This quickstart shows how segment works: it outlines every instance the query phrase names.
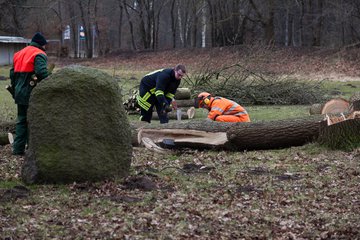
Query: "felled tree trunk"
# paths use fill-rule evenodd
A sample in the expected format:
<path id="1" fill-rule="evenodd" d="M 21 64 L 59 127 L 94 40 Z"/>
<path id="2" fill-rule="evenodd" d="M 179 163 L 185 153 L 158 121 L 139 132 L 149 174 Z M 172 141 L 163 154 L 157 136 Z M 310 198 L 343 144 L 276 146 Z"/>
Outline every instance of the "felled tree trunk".
<path id="1" fill-rule="evenodd" d="M 319 139 L 318 140 L 320 143 L 332 149 L 352 150 L 360 146 L 360 118 L 353 118 L 355 119 L 350 119 L 342 121 L 329 125 L 329 121 L 322 121 L 320 125 Z"/>
<path id="2" fill-rule="evenodd" d="M 309 118 L 265 122 L 261 123 L 226 123 L 203 121 L 191 121 L 186 123 L 180 122 L 168 124 L 163 124 L 155 127 L 150 125 L 143 128 L 138 132 L 138 142 L 144 137 L 151 139 L 158 144 L 163 144 L 165 139 L 170 139 L 174 141 L 174 147 L 201 148 L 217 148 L 233 150 L 247 150 L 266 149 L 281 148 L 293 146 L 299 146 L 317 139 L 319 131 L 319 126 L 322 116 L 307 117 Z"/>
<path id="3" fill-rule="evenodd" d="M 313 141 L 317 139 L 319 131 L 320 120 L 321 118 L 316 117 L 314 118 L 310 118 L 287 120 L 275 121 L 260 123 L 253 123 L 248 126 L 240 125 L 236 125 L 227 131 L 228 143 L 229 147 L 235 150 L 244 150 L 271 149 L 284 148 L 294 146 L 299 146 Z"/>

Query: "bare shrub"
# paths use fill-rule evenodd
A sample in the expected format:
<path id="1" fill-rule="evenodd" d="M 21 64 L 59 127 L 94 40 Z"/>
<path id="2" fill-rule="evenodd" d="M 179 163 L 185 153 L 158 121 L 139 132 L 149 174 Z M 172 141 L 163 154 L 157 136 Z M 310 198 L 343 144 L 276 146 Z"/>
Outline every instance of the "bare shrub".
<path id="1" fill-rule="evenodd" d="M 185 79 L 186 84 L 190 86 L 195 92 L 207 91 L 215 95 L 222 96 L 236 101 L 240 103 L 252 105 L 269 105 L 273 104 L 282 105 L 311 104 L 324 101 L 325 91 L 322 81 L 303 81 L 287 76 L 279 76 L 257 72 L 251 70 L 238 63 L 230 65 L 215 67 L 210 63 L 206 63 L 201 69 Z"/>

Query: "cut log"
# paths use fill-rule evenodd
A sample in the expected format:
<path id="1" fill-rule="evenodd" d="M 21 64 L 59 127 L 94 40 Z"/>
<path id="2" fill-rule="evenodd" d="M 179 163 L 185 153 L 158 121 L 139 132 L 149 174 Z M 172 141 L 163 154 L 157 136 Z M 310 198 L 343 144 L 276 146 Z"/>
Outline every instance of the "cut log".
<path id="1" fill-rule="evenodd" d="M 360 147 L 360 118 L 356 118 L 357 115 L 353 115 L 356 117 L 352 119 L 346 119 L 346 120 L 333 123 L 333 120 L 326 120 L 321 122 L 320 126 L 318 142 L 321 144 L 333 149 L 352 150 Z"/>
<path id="2" fill-rule="evenodd" d="M 195 117 L 195 113 L 196 113 L 195 107 L 190 107 L 186 112 L 189 118 L 189 119 L 193 119 Z"/>
<path id="3" fill-rule="evenodd" d="M 0 145 L 6 145 L 10 143 L 9 140 L 9 134 L 15 133 L 15 129 L 16 123 L 14 122 L 0 122 Z"/>
<path id="4" fill-rule="evenodd" d="M 188 88 L 178 88 L 177 90 L 174 98 L 177 100 L 179 100 L 190 99 L 191 97 L 190 89 Z"/>
<path id="5" fill-rule="evenodd" d="M 323 107 L 323 104 L 319 103 L 315 104 L 312 104 L 309 110 L 310 115 L 316 115 L 321 114 L 321 111 Z"/>
<path id="6" fill-rule="evenodd" d="M 317 139 L 319 131 L 319 127 L 320 121 L 324 118 L 321 116 L 308 117 L 308 118 L 277 121 L 272 121 L 260 123 L 227 123 L 203 121 L 192 121 L 185 123 L 181 122 L 164 124 L 157 126 L 147 126 L 141 129 L 138 133 L 138 141 L 140 142 L 143 137 L 149 138 L 156 143 L 160 143 L 165 139 L 170 139 L 174 140 L 175 148 L 181 147 L 192 148 L 216 148 L 234 150 L 247 150 L 268 149 L 281 148 L 293 146 L 299 146 Z"/>
<path id="7" fill-rule="evenodd" d="M 181 109 L 181 118 L 182 120 L 193 119 L 195 115 L 195 109 L 196 108 L 192 107 L 188 109 L 184 108 L 178 108 Z M 177 111 L 174 110 L 168 113 L 168 115 L 169 119 L 173 120 L 177 120 Z M 159 120 L 159 118 L 156 111 L 153 113 L 152 119 L 155 120 Z"/>
<path id="8" fill-rule="evenodd" d="M 337 99 L 332 99 L 325 103 L 322 108 L 321 110 L 321 114 L 333 114 L 337 113 L 346 112 L 349 110 L 349 101 L 346 100 L 341 98 L 335 98 Z"/>
<path id="9" fill-rule="evenodd" d="M 8 134 L 4 133 L 1 133 L 0 136 L 0 144 L 1 146 L 5 145 L 10 144 L 8 137 Z"/>
<path id="10" fill-rule="evenodd" d="M 178 100 L 176 99 L 177 106 L 179 107 L 183 107 L 187 108 L 195 106 L 194 105 L 194 100 L 192 99 L 188 99 Z"/>
<path id="11" fill-rule="evenodd" d="M 177 120 L 177 115 L 176 111 L 172 110 L 174 111 L 168 113 L 168 118 L 172 120 Z M 182 120 L 186 120 L 189 119 L 189 118 L 186 112 L 182 112 L 181 117 Z M 159 120 L 159 118 L 157 112 L 153 112 L 153 114 L 152 119 L 155 120 Z"/>

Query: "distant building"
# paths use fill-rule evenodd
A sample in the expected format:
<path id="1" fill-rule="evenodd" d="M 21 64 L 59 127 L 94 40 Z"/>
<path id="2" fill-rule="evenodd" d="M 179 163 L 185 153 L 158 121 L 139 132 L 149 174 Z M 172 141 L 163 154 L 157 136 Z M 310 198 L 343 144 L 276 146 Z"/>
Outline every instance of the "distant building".
<path id="1" fill-rule="evenodd" d="M 1 36 L 0 37 L 0 65 L 9 65 L 13 63 L 13 59 L 14 53 L 18 51 L 27 46 L 27 44 L 31 41 L 30 39 L 26 39 L 22 37 Z"/>

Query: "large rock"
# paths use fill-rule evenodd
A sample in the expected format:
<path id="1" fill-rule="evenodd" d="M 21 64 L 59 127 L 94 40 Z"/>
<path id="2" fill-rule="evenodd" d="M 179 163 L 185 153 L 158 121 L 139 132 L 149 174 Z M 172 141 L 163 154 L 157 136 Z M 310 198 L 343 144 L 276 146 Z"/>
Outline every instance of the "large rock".
<path id="1" fill-rule="evenodd" d="M 22 171 L 22 177 L 25 183 L 64 183 L 88 181 L 94 181 L 127 176 L 130 167 L 132 150 L 131 143 L 131 132 L 128 120 L 122 105 L 122 98 L 118 84 L 107 74 L 95 69 L 77 66 L 72 66 L 63 69 L 54 74 L 50 78 L 43 81 L 34 88 L 30 100 L 30 106 L 28 112 L 29 129 L 30 133 L 29 145 Z"/>

